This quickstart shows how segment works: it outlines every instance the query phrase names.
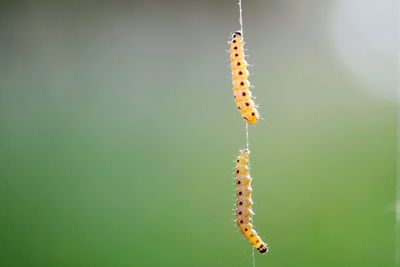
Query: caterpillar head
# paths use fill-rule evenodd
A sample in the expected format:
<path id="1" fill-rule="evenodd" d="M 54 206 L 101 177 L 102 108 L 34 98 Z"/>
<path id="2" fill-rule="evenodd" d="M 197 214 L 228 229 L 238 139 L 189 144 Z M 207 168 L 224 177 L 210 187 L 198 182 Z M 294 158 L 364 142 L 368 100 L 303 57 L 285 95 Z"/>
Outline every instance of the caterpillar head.
<path id="1" fill-rule="evenodd" d="M 268 252 L 268 247 L 266 245 L 262 244 L 258 247 L 257 246 L 257 250 L 262 254 L 264 254 Z"/>
<path id="2" fill-rule="evenodd" d="M 240 39 L 242 37 L 242 33 L 239 31 L 237 31 L 233 33 L 232 38 L 233 39 Z"/>

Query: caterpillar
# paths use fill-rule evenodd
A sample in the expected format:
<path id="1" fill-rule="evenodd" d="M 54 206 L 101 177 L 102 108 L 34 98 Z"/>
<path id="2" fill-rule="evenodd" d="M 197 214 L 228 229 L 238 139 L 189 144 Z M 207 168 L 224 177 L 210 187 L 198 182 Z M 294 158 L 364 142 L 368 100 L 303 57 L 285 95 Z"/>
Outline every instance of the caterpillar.
<path id="1" fill-rule="evenodd" d="M 249 73 L 247 69 L 248 64 L 245 59 L 243 44 L 242 32 L 238 31 L 234 33 L 230 42 L 230 57 L 232 76 L 232 82 L 234 95 L 234 99 L 237 107 L 242 117 L 247 123 L 251 124 L 255 124 L 259 118 L 259 114 L 257 110 L 254 102 L 252 99 L 252 95 L 249 89 L 250 87 L 250 83 L 248 80 Z"/>
<path id="2" fill-rule="evenodd" d="M 252 205 L 253 203 L 251 197 L 252 190 L 251 185 L 251 181 L 252 179 L 249 172 L 248 159 L 249 161 L 249 150 L 245 149 L 240 151 L 240 153 L 236 160 L 235 170 L 236 190 L 237 201 L 236 202 L 236 222 L 242 233 L 252 246 L 256 248 L 262 254 L 268 253 L 268 247 L 267 243 L 263 242 L 262 240 L 253 227 L 252 222 L 252 217 L 254 214 L 252 210 Z"/>

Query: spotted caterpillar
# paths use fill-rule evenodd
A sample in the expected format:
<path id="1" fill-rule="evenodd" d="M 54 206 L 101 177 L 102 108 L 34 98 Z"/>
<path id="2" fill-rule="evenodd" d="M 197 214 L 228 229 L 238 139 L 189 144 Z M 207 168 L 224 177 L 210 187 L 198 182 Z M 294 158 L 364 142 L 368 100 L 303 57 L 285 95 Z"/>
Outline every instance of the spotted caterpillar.
<path id="1" fill-rule="evenodd" d="M 246 122 L 250 124 L 254 124 L 258 121 L 259 117 L 257 110 L 250 91 L 250 83 L 248 80 L 249 73 L 247 69 L 248 64 L 245 59 L 242 34 L 239 31 L 234 33 L 230 42 L 230 56 L 232 76 L 232 80 L 235 103 L 241 115 Z"/>
<path id="2" fill-rule="evenodd" d="M 241 231 L 245 237 L 250 243 L 253 246 L 261 253 L 264 254 L 268 251 L 268 245 L 264 242 L 262 240 L 254 229 L 252 223 L 252 217 L 254 213 L 251 208 L 253 203 L 251 199 L 252 188 L 251 187 L 251 181 L 252 179 L 249 172 L 248 162 L 249 156 L 249 151 L 246 149 L 242 150 L 237 158 L 235 167 L 236 179 L 236 193 L 237 197 L 236 206 L 236 221 Z"/>

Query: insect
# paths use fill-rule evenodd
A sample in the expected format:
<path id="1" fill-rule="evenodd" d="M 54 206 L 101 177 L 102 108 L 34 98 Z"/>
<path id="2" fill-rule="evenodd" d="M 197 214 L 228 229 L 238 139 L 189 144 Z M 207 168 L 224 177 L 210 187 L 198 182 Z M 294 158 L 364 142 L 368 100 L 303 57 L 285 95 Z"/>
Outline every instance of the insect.
<path id="1" fill-rule="evenodd" d="M 234 99 L 237 107 L 242 117 L 246 122 L 250 124 L 254 124 L 258 121 L 259 117 L 259 113 L 258 113 L 250 91 L 250 83 L 248 80 L 249 73 L 247 69 L 248 64 L 245 59 L 243 44 L 242 32 L 238 31 L 234 33 L 230 42 L 230 57 L 232 76 L 232 82 L 234 95 Z"/>
<path id="2" fill-rule="evenodd" d="M 248 159 L 249 161 L 249 150 L 245 149 L 240 151 L 240 153 L 236 160 L 235 170 L 236 190 L 237 201 L 236 202 L 236 221 L 242 233 L 252 246 L 254 246 L 260 253 L 265 254 L 268 250 L 268 244 L 262 241 L 262 240 L 253 227 L 252 222 L 253 211 L 252 210 L 252 205 L 253 203 L 251 197 L 252 190 L 251 185 L 251 181 L 252 179 L 249 172 Z"/>

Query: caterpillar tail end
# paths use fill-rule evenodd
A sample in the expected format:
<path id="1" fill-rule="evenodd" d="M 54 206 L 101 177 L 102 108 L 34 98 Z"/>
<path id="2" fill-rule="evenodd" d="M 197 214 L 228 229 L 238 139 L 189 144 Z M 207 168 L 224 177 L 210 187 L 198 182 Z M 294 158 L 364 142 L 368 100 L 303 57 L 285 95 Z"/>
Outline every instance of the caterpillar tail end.
<path id="1" fill-rule="evenodd" d="M 258 122 L 258 118 L 256 116 L 255 118 L 251 118 L 251 119 L 244 118 L 249 125 L 253 125 L 257 123 Z"/>

